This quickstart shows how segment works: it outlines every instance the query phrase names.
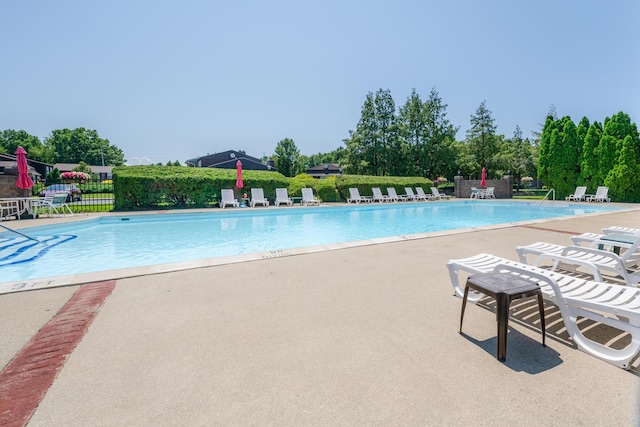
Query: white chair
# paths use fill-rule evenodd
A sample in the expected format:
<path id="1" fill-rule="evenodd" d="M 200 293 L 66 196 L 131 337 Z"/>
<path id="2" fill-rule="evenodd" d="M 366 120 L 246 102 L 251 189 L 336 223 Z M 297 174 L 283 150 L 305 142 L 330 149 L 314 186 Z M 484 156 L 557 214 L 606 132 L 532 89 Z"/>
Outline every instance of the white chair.
<path id="1" fill-rule="evenodd" d="M 417 201 L 419 200 L 418 198 L 411 187 L 405 187 L 405 199 L 413 201 Z M 422 199 L 425 200 L 427 199 Z"/>
<path id="2" fill-rule="evenodd" d="M 638 266 L 640 259 L 640 239 L 635 239 L 634 243 L 625 243 L 606 240 L 595 240 L 591 243 L 591 247 L 573 246 L 565 246 L 542 242 L 537 242 L 530 245 L 515 247 L 521 263 L 528 264 L 528 254 L 536 257 L 532 265 L 538 266 L 545 261 L 551 261 L 553 265 L 549 268 L 553 271 L 560 267 L 572 266 L 576 268 L 582 267 L 598 281 L 603 281 L 602 272 L 610 272 L 622 278 L 629 286 L 637 286 L 640 281 L 640 271 L 629 270 L 634 266 Z M 623 247 L 627 250 L 621 255 L 606 249 L 614 247 Z M 597 245 L 604 249 L 596 249 Z"/>
<path id="3" fill-rule="evenodd" d="M 502 272 L 522 277 L 538 283 L 544 299 L 550 301 L 559 308 L 568 334 L 580 350 L 621 368 L 630 369 L 632 360 L 640 353 L 640 289 L 621 285 L 590 281 L 520 263 L 488 254 L 479 254 L 475 256 L 463 259 L 450 260 L 447 264 L 452 285 L 457 295 L 463 298 L 465 278 L 460 279 L 460 273 L 474 274 L 493 272 Z M 584 336 L 578 325 L 578 318 L 586 318 L 629 333 L 631 337 L 630 343 L 620 349 L 615 349 Z M 468 296 L 468 301 L 476 302 L 485 296 L 474 292 Z"/>
<path id="4" fill-rule="evenodd" d="M 359 192 L 358 188 L 349 188 L 350 197 L 347 200 L 348 203 L 354 203 L 358 204 L 362 202 L 369 203 L 371 202 L 371 197 L 361 196 Z"/>
<path id="5" fill-rule="evenodd" d="M 382 194 L 380 188 L 374 187 L 376 188 L 372 188 L 373 198 L 372 196 L 372 201 L 375 202 L 380 202 L 380 203 L 392 201 L 391 200 L 388 196 Z"/>
<path id="6" fill-rule="evenodd" d="M 32 208 L 33 211 L 40 211 L 40 208 L 50 217 L 54 215 L 63 216 L 73 216 L 73 212 L 66 202 L 68 196 L 68 192 L 56 192 L 53 196 L 47 195 L 43 199 L 33 203 Z"/>
<path id="7" fill-rule="evenodd" d="M 391 201 L 395 202 L 402 201 L 406 201 L 406 199 L 402 196 L 398 195 L 394 187 L 388 187 L 387 189 L 388 197 L 389 197 Z"/>
<path id="8" fill-rule="evenodd" d="M 252 188 L 251 191 L 251 207 L 254 207 L 259 204 L 264 206 L 268 206 L 269 204 L 269 200 L 264 197 L 264 193 L 262 188 Z"/>
<path id="9" fill-rule="evenodd" d="M 288 196 L 288 192 L 286 188 L 276 188 L 276 198 L 274 202 L 275 207 L 281 205 L 279 204 L 284 204 L 288 206 L 292 206 L 293 204 L 293 200 Z"/>
<path id="10" fill-rule="evenodd" d="M 471 191 L 470 198 L 473 199 L 475 198 L 476 199 L 480 198 L 480 194 L 479 190 L 475 187 L 471 187 Z"/>
<path id="11" fill-rule="evenodd" d="M 570 195 L 565 198 L 566 201 L 584 201 L 585 199 L 585 195 L 587 188 L 586 186 L 578 186 L 574 192 L 574 193 Z"/>
<path id="12" fill-rule="evenodd" d="M 416 191 L 417 197 L 419 200 L 431 200 L 432 198 L 432 196 L 426 194 L 422 187 L 416 187 Z"/>
<path id="13" fill-rule="evenodd" d="M 604 234 L 640 234 L 640 228 L 634 228 L 618 226 L 612 226 L 604 228 L 602 230 Z"/>
<path id="14" fill-rule="evenodd" d="M 432 198 L 435 199 L 443 200 L 444 199 L 449 199 L 451 196 L 440 193 L 438 189 L 435 187 L 430 187 L 432 194 Z"/>
<path id="15" fill-rule="evenodd" d="M 302 191 L 302 197 L 301 204 L 305 206 L 312 205 L 320 205 L 320 200 L 314 197 L 313 190 L 314 189 L 306 187 L 301 189 Z"/>
<path id="16" fill-rule="evenodd" d="M 234 195 L 233 190 L 229 189 L 222 189 L 221 192 L 221 199 L 220 206 L 221 208 L 225 208 L 226 206 L 239 207 L 239 203 L 237 199 L 234 198 Z"/>
<path id="17" fill-rule="evenodd" d="M 486 192 L 484 197 L 488 199 L 495 199 L 494 191 L 494 187 L 487 187 Z"/>
<path id="18" fill-rule="evenodd" d="M 598 187 L 595 195 L 591 195 L 586 198 L 587 201 L 592 202 L 610 202 L 610 198 L 607 197 L 608 193 L 608 187 L 604 186 L 599 186 L 601 187 Z"/>

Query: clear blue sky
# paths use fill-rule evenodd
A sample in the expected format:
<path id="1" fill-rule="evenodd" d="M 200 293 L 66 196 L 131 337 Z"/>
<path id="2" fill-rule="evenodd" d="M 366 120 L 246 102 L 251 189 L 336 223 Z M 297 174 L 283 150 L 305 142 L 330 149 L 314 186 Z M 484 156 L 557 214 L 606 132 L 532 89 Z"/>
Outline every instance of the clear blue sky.
<path id="1" fill-rule="evenodd" d="M 601 122 L 621 110 L 640 121 L 640 2 L 636 0 L 460 0 L 332 1 L 315 2 L 274 0 L 266 1 L 64 0 L 2 1 L 0 33 L 0 129 L 22 129 L 43 139 L 54 129 L 83 127 L 94 130 L 124 151 L 128 164 L 144 164 L 187 159 L 229 149 L 242 149 L 255 157 L 272 154 L 278 141 L 292 137 L 303 155 L 338 149 L 357 123 L 367 93 L 389 88 L 397 106 L 402 106 L 414 87 L 425 101 L 434 86 L 447 106 L 448 118 L 460 129 L 456 138 L 463 139 L 471 116 L 485 99 L 500 133 L 510 137 L 518 124 L 526 137 L 539 130 L 552 104 L 560 117 L 569 115 L 576 123 L 584 116 Z"/>

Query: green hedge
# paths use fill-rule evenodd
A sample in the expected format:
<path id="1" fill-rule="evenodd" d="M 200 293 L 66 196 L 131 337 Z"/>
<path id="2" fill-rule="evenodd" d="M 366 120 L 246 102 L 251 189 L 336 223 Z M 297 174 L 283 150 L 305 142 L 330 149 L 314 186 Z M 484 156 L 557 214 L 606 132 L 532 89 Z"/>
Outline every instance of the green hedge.
<path id="1" fill-rule="evenodd" d="M 217 205 L 220 198 L 220 189 L 235 188 L 236 178 L 236 169 L 196 168 L 160 166 L 122 166 L 113 169 L 114 210 L 127 210 L 165 208 L 184 208 L 209 207 Z M 243 179 L 244 187 L 240 190 L 235 189 L 236 197 L 240 197 L 244 193 L 250 193 L 250 188 L 263 188 L 265 196 L 274 201 L 276 188 L 288 187 L 288 179 L 278 172 L 248 170 L 243 172 Z"/>
<path id="2" fill-rule="evenodd" d="M 420 177 L 388 177 L 349 175 L 316 179 L 304 175 L 289 179 L 277 172 L 243 170 L 243 189 L 235 189 L 236 177 L 236 169 L 196 168 L 160 166 L 121 166 L 113 169 L 114 211 L 131 210 L 212 207 L 218 204 L 221 189 L 234 188 L 236 197 L 240 199 L 245 192 L 249 197 L 251 188 L 262 188 L 267 199 L 274 202 L 276 188 L 287 188 L 290 196 L 300 198 L 302 187 L 312 188 L 317 197 L 324 202 L 339 202 L 348 200 L 350 187 L 357 188 L 362 196 L 372 195 L 372 187 L 379 187 L 386 193 L 388 187 L 395 187 L 397 194 L 405 194 L 404 187 L 423 187 L 427 192 L 433 184 L 431 180 Z"/>
<path id="3" fill-rule="evenodd" d="M 349 188 L 357 188 L 361 196 L 372 196 L 373 193 L 371 189 L 375 187 L 380 188 L 385 194 L 388 187 L 393 187 L 399 195 L 405 194 L 405 187 L 409 187 L 413 188 L 415 193 L 415 187 L 422 187 L 428 193 L 431 186 L 433 186 L 433 181 L 426 178 L 416 177 L 371 176 L 350 175 L 343 175 L 335 178 L 335 186 L 340 198 L 339 200 L 345 201 L 350 197 L 349 192 Z"/>

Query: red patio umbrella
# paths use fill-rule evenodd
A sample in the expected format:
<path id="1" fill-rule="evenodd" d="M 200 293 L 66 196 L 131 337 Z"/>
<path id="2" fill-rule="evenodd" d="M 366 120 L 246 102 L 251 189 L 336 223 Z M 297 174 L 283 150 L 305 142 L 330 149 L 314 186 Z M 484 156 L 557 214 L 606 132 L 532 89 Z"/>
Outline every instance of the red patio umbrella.
<path id="1" fill-rule="evenodd" d="M 31 178 L 28 174 L 28 166 L 27 162 L 26 157 L 27 152 L 20 145 L 15 152 L 16 156 L 18 171 L 18 178 L 16 184 L 17 187 L 23 189 L 28 189 L 32 188 L 34 184 Z"/>
<path id="2" fill-rule="evenodd" d="M 480 185 L 483 187 L 487 186 L 486 185 L 486 170 L 483 166 L 482 171 L 481 177 L 481 181 Z"/>
<path id="3" fill-rule="evenodd" d="M 242 172 L 242 164 L 240 160 L 239 159 L 236 163 L 237 174 L 236 187 L 239 189 L 243 187 Z"/>

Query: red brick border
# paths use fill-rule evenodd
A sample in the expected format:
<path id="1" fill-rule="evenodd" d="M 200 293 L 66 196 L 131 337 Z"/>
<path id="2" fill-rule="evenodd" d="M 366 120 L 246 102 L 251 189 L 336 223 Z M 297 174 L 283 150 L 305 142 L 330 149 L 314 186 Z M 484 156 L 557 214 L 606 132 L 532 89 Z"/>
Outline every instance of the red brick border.
<path id="1" fill-rule="evenodd" d="M 82 338 L 96 316 L 105 300 L 115 288 L 116 281 L 109 281 L 82 285 L 67 303 L 30 341 L 0 374 L 0 426 L 25 426 L 69 356 Z"/>

